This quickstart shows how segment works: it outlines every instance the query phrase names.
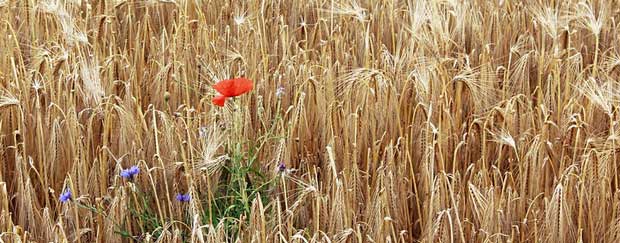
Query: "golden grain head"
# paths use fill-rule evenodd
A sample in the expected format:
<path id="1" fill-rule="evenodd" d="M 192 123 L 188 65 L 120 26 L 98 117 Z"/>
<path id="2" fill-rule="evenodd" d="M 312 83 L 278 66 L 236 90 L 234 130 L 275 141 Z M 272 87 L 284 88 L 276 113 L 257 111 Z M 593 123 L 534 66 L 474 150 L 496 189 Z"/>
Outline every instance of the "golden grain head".
<path id="1" fill-rule="evenodd" d="M 617 242 L 620 237 L 619 149 L 620 133 L 619 3 L 612 1 L 511 1 L 457 0 L 380 1 L 362 0 L 256 1 L 170 0 L 120 1 L 0 0 L 0 242 L 525 242 Z M 212 86 L 224 80 L 244 77 L 253 83 L 244 95 L 233 95 Z M 240 85 L 232 83 L 226 90 L 237 92 Z M 224 107 L 219 105 L 216 94 L 225 98 Z"/>

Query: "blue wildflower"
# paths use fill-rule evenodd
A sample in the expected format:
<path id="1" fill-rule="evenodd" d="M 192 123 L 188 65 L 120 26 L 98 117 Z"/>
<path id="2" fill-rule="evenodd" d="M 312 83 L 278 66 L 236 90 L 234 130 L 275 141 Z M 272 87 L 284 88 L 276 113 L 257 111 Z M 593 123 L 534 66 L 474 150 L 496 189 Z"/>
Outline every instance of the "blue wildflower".
<path id="1" fill-rule="evenodd" d="M 278 98 L 283 96 L 285 93 L 285 88 L 283 86 L 279 86 L 276 91 L 276 93 L 275 93 Z"/>
<path id="2" fill-rule="evenodd" d="M 128 169 L 122 169 L 120 173 L 121 177 L 131 180 L 140 172 L 140 170 L 138 166 L 132 166 Z"/>
<path id="3" fill-rule="evenodd" d="M 129 170 L 132 175 L 137 175 L 140 171 L 139 167 L 137 166 L 132 166 Z"/>
<path id="4" fill-rule="evenodd" d="M 130 178 L 131 176 L 128 170 L 123 169 L 122 171 L 121 169 L 120 175 L 121 177 L 126 178 Z"/>
<path id="5" fill-rule="evenodd" d="M 189 193 L 185 194 L 179 193 L 176 195 L 176 200 L 180 202 L 189 202 L 191 199 L 191 197 Z"/>
<path id="6" fill-rule="evenodd" d="M 64 203 L 70 200 L 71 200 L 72 194 L 70 190 L 68 189 L 63 193 L 61 194 L 59 198 L 60 202 Z"/>
<path id="7" fill-rule="evenodd" d="M 286 171 L 286 164 L 285 166 L 284 162 L 280 162 L 278 166 L 278 172 L 282 173 Z"/>
<path id="8" fill-rule="evenodd" d="M 202 138 L 206 138 L 208 135 L 208 128 L 206 127 L 200 127 L 199 130 L 199 137 Z"/>

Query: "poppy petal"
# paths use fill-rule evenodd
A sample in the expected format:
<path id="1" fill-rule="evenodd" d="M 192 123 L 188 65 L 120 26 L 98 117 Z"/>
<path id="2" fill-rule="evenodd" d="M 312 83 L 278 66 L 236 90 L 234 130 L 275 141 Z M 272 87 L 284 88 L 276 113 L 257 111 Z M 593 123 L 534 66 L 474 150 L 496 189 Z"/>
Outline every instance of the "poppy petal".
<path id="1" fill-rule="evenodd" d="M 223 107 L 225 103 L 225 101 L 227 97 L 220 95 L 217 96 L 212 99 L 212 103 L 218 106 Z"/>
<path id="2" fill-rule="evenodd" d="M 231 79 L 223 80 L 214 85 L 213 84 L 213 88 L 219 92 L 223 96 L 228 97 L 232 97 L 241 95 L 248 92 L 253 89 L 253 84 L 251 80 L 244 78 L 237 78 L 235 79 Z"/>
<path id="3" fill-rule="evenodd" d="M 238 78 L 240 79 L 236 79 L 234 83 L 235 91 L 235 96 L 241 95 L 250 91 L 253 89 L 253 84 L 251 80 L 243 78 Z"/>
<path id="4" fill-rule="evenodd" d="M 213 88 L 217 91 L 223 96 L 228 97 L 230 97 L 234 96 L 234 81 L 233 79 L 229 79 L 227 80 L 223 80 L 213 85 Z"/>

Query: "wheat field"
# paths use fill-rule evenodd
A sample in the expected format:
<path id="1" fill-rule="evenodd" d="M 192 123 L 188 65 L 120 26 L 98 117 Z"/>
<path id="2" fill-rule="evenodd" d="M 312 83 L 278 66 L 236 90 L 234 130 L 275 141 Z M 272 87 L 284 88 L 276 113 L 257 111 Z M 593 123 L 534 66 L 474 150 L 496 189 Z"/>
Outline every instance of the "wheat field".
<path id="1" fill-rule="evenodd" d="M 620 154 L 620 2 L 616 0 L 252 0 L 0 0 L 0 242 L 513 242 L 620 242 L 620 186 L 618 168 Z M 216 82 L 241 77 L 251 79 L 254 87 L 250 92 L 227 100 L 224 107 L 214 105 Z"/>

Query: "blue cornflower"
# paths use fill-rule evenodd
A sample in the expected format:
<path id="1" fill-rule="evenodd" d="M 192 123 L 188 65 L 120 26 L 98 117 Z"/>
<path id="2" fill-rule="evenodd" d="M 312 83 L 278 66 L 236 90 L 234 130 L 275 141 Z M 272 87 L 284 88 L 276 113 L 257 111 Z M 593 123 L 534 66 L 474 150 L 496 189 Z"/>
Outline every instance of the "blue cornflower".
<path id="1" fill-rule="evenodd" d="M 208 135 L 208 128 L 206 127 L 200 127 L 199 130 L 199 137 L 202 138 L 206 138 Z"/>
<path id="2" fill-rule="evenodd" d="M 71 200 L 72 194 L 70 190 L 68 189 L 63 193 L 61 194 L 59 198 L 60 202 L 64 203 L 70 200 Z"/>
<path id="3" fill-rule="evenodd" d="M 189 193 L 185 194 L 179 193 L 176 195 L 176 200 L 180 202 L 189 202 L 191 199 L 191 197 Z"/>
<path id="4" fill-rule="evenodd" d="M 140 170 L 138 166 L 132 166 L 128 169 L 122 169 L 120 173 L 121 177 L 131 180 L 133 179 L 135 175 L 137 175 L 140 171 Z"/>
<path id="5" fill-rule="evenodd" d="M 286 171 L 286 164 L 285 166 L 284 162 L 280 162 L 278 166 L 278 172 L 282 173 Z"/>
<path id="6" fill-rule="evenodd" d="M 275 93 L 278 98 L 283 96 L 285 93 L 285 88 L 283 86 L 279 86 L 276 91 L 276 93 Z"/>

